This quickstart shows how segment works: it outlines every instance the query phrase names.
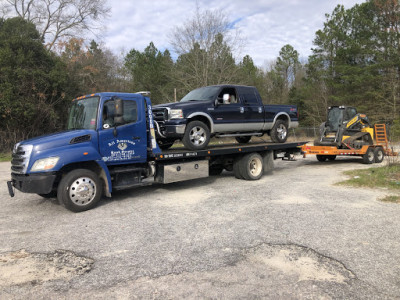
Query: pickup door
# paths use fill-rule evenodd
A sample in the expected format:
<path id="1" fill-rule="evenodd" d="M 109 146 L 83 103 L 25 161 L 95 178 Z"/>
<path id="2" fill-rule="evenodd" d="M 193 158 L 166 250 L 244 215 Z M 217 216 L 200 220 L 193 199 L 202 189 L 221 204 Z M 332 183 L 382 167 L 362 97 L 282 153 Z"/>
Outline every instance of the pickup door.
<path id="1" fill-rule="evenodd" d="M 262 129 L 264 122 L 264 109 L 260 97 L 254 88 L 248 87 L 224 87 L 220 92 L 217 99 L 222 99 L 224 94 L 230 94 L 230 100 L 224 103 L 221 102 L 209 111 L 212 117 L 214 122 L 214 132 L 259 131 Z"/>

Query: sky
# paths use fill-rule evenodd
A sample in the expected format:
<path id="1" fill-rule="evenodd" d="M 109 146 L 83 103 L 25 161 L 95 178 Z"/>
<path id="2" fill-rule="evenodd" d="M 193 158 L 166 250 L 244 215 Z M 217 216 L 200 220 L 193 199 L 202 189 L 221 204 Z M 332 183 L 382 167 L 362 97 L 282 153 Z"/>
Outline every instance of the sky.
<path id="1" fill-rule="evenodd" d="M 186 21 L 194 16 L 197 2 L 201 10 L 221 10 L 227 16 L 229 21 L 234 23 L 235 30 L 239 30 L 241 37 L 244 41 L 244 45 L 238 54 L 239 58 L 249 54 L 257 66 L 264 67 L 279 56 L 280 49 L 287 44 L 292 45 L 299 53 L 301 58 L 305 59 L 310 55 L 316 31 L 323 28 L 326 13 L 331 14 L 333 10 L 339 3 L 350 9 L 355 4 L 365 2 L 364 0 L 247 0 L 220 0 L 216 1 L 204 0 L 113 0 L 108 0 L 111 8 L 111 17 L 106 23 L 107 27 L 102 39 L 107 47 L 117 54 L 125 53 L 133 49 L 143 51 L 152 41 L 158 49 L 162 51 L 168 48 L 172 53 L 172 48 L 169 41 L 172 30 L 177 26 L 182 26 Z"/>

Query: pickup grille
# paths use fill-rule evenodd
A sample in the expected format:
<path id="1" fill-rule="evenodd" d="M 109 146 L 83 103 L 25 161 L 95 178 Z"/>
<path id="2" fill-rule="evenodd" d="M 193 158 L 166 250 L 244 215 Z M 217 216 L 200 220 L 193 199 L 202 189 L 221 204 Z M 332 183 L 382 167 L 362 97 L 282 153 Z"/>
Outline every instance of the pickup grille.
<path id="1" fill-rule="evenodd" d="M 160 121 L 162 122 L 168 120 L 168 109 L 166 108 L 153 108 L 153 112 L 154 120 L 156 121 Z"/>
<path id="2" fill-rule="evenodd" d="M 29 164 L 30 157 L 32 150 L 33 146 L 31 145 L 19 145 L 17 144 L 14 148 L 12 155 L 11 168 L 12 172 L 19 174 L 25 174 L 27 170 L 27 168 Z"/>

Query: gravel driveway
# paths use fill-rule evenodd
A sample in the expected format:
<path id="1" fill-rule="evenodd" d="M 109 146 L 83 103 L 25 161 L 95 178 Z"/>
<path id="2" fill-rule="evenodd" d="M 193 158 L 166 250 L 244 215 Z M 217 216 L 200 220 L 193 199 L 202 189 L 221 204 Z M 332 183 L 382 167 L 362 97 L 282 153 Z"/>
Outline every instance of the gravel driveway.
<path id="1" fill-rule="evenodd" d="M 377 201 L 388 191 L 335 186 L 335 182 L 345 179 L 344 170 L 370 167 L 362 164 L 359 159 L 341 158 L 333 162 L 319 163 L 314 156 L 292 162 L 276 161 L 274 173 L 252 182 L 235 179 L 231 173 L 224 172 L 221 176 L 175 184 L 150 186 L 117 193 L 110 199 L 104 199 L 97 208 L 83 213 L 73 213 L 59 206 L 55 200 L 44 200 L 38 195 L 17 193 L 15 198 L 9 198 L 5 182 L 9 177 L 9 163 L 0 163 L 0 234 L 0 299 L 49 299 L 66 298 L 70 299 L 195 298 L 245 299 L 260 298 L 283 299 L 400 299 L 400 205 Z"/>

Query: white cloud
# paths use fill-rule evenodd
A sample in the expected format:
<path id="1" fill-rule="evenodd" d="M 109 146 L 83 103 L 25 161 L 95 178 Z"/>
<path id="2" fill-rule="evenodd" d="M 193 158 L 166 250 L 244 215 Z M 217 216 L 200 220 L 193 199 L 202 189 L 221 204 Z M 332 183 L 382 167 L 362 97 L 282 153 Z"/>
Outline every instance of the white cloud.
<path id="1" fill-rule="evenodd" d="M 311 52 L 312 43 L 317 29 L 322 29 L 325 18 L 325 13 L 331 13 L 336 5 L 342 4 L 347 8 L 365 1 L 359 0 L 254 0 L 221 0 L 217 1 L 203 0 L 198 2 L 202 9 L 221 9 L 229 16 L 230 21 L 239 20 L 235 25 L 247 43 L 240 56 L 248 54 L 252 57 L 256 64 L 262 66 L 266 61 L 275 59 L 279 54 L 280 49 L 286 44 L 291 44 L 303 57 L 307 57 Z M 196 2 L 191 0 L 159 0 L 153 1 L 139 0 L 135 1 L 125 0 L 108 2 L 112 7 L 112 16 L 108 22 L 108 27 L 104 37 L 104 41 L 107 47 L 117 53 L 122 49 L 128 51 L 134 48 L 142 51 L 152 40 L 158 49 L 172 49 L 167 38 L 174 27 L 182 25 L 187 19 L 193 16 L 196 6 Z"/>

